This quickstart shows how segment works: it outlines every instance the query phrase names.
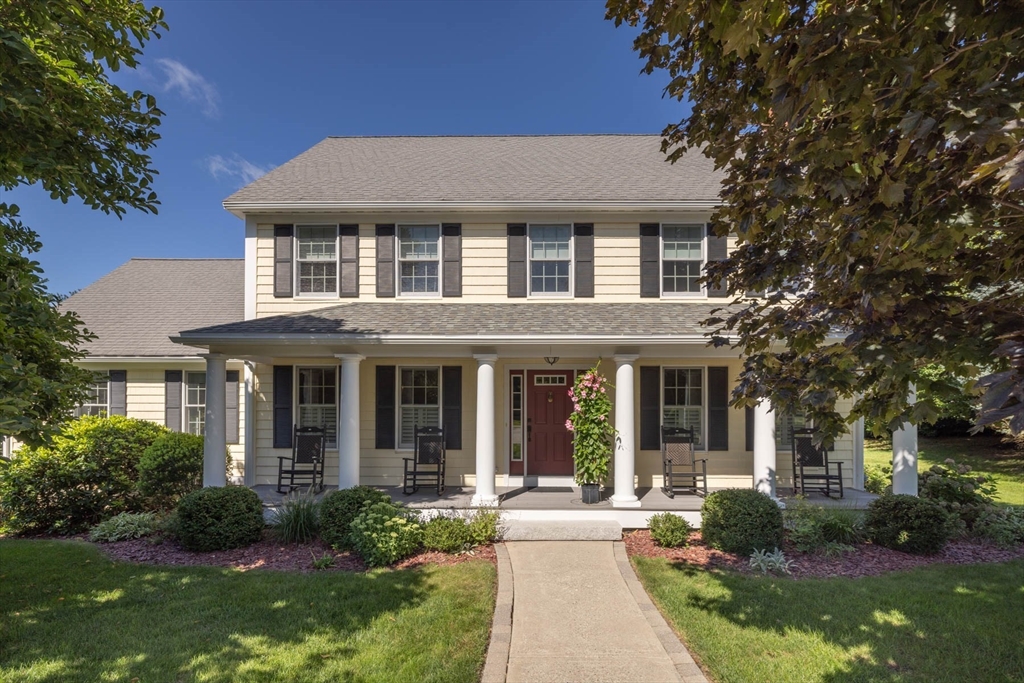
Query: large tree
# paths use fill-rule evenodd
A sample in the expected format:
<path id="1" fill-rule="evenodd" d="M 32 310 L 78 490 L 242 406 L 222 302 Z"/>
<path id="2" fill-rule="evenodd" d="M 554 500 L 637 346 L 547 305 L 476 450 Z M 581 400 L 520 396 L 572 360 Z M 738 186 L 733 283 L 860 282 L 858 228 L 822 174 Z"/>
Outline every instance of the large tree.
<path id="1" fill-rule="evenodd" d="M 143 46 L 164 27 L 162 9 L 131 0 L 0 0 L 0 188 L 7 190 L 37 183 L 62 203 L 76 196 L 91 208 L 120 216 L 129 209 L 156 212 L 157 198 L 151 187 L 155 172 L 146 151 L 155 144 L 161 115 L 152 96 L 138 91 L 128 93 L 110 82 L 109 74 L 123 67 L 135 68 Z M 36 233 L 21 222 L 17 205 L 0 202 L 0 433 L 36 443 L 54 431 L 81 401 L 90 376 L 73 364 L 82 357 L 81 344 L 90 337 L 75 314 L 59 310 L 59 297 L 48 291 L 38 263 L 31 256 L 41 248 Z"/>
<path id="2" fill-rule="evenodd" d="M 648 73 L 667 71 L 666 96 L 691 103 L 693 113 L 665 128 L 663 148 L 674 162 L 686 148 L 698 148 L 724 170 L 723 205 L 712 220 L 717 234 L 735 233 L 738 247 L 727 260 L 709 265 L 707 281 L 726 284 L 739 301 L 708 321 L 716 344 L 732 343 L 747 354 L 733 404 L 744 405 L 768 397 L 782 410 L 804 409 L 830 439 L 848 427 L 835 409 L 840 397 L 855 399 L 849 423 L 862 415 L 876 425 L 898 426 L 904 419 L 919 422 L 934 417 L 936 400 L 959 391 L 957 378 L 1002 370 L 990 383 L 987 420 L 1014 415 L 1016 429 L 1024 427 L 1024 129 L 1024 8 L 1018 0 L 959 1 L 851 0 L 836 2 L 780 0 L 607 0 L 608 18 L 640 28 L 634 45 Z M 917 406 L 907 405 L 910 385 L 918 390 Z M 932 363 L 945 372 L 921 372 Z"/>

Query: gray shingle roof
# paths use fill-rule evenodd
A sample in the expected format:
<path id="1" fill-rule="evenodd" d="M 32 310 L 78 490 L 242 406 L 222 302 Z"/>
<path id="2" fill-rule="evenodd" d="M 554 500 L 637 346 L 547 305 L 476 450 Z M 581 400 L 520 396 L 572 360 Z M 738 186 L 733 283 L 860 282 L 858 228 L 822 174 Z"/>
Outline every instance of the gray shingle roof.
<path id="1" fill-rule="evenodd" d="M 228 323 L 244 319 L 244 261 L 240 259 L 133 259 L 66 299 L 60 308 L 75 311 L 97 338 L 84 346 L 89 356 L 195 356 L 201 350 L 173 343 L 167 337 L 183 329 Z"/>
<path id="2" fill-rule="evenodd" d="M 653 302 L 649 303 L 477 303 L 388 302 L 354 302 L 306 312 L 268 317 L 184 331 L 181 337 L 212 338 L 219 336 L 295 334 L 305 336 L 323 334 L 365 335 L 370 338 L 383 335 L 464 336 L 475 335 L 568 335 L 617 336 L 640 335 L 696 335 L 705 332 L 699 323 L 723 304 Z"/>
<path id="3" fill-rule="evenodd" d="M 660 150 L 661 137 L 656 135 L 544 135 L 538 136 L 340 137 L 330 137 L 230 196 L 225 202 L 404 202 L 429 201 L 471 202 L 532 201 L 624 201 L 717 200 L 723 173 L 715 171 L 713 162 L 694 149 L 672 166 Z"/>

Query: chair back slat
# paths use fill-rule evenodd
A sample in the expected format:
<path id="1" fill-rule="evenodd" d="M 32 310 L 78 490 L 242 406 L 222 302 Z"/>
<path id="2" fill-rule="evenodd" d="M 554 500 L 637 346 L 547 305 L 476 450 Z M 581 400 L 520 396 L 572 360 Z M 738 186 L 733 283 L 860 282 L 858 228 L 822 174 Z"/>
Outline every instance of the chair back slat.
<path id="1" fill-rule="evenodd" d="M 295 427 L 293 443 L 293 459 L 296 464 L 310 464 L 323 461 L 326 433 L 325 429 L 318 427 Z"/>
<path id="2" fill-rule="evenodd" d="M 812 429 L 797 429 L 792 432 L 792 444 L 795 462 L 805 467 L 827 467 L 827 450 L 823 447 L 814 445 L 813 440 L 816 430 Z"/>
<path id="3" fill-rule="evenodd" d="M 415 456 L 419 464 L 440 464 L 444 457 L 444 440 L 443 427 L 416 427 L 414 431 L 415 437 Z"/>
<path id="4" fill-rule="evenodd" d="M 663 460 L 672 464 L 692 467 L 695 463 L 694 432 L 693 428 L 669 427 L 662 426 L 662 444 Z"/>

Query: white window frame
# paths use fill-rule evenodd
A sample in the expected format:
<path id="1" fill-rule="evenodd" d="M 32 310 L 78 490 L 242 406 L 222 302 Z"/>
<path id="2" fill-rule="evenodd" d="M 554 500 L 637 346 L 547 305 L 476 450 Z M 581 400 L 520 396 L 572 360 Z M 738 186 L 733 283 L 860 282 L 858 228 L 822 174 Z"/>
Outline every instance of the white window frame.
<path id="1" fill-rule="evenodd" d="M 199 436 L 205 436 L 206 401 L 204 400 L 202 404 L 191 405 L 188 401 L 189 374 L 206 374 L 206 371 L 197 370 L 189 371 L 187 370 L 183 372 L 182 393 L 182 432 L 191 433 L 189 429 L 189 408 L 200 407 L 203 409 L 202 431 L 199 432 Z M 208 386 L 204 378 L 204 399 L 208 390 Z"/>
<path id="2" fill-rule="evenodd" d="M 659 288 L 660 296 L 664 298 L 698 298 L 707 296 L 706 285 L 702 284 L 699 292 L 665 292 L 664 287 L 664 264 L 666 260 L 664 256 L 664 231 L 666 226 L 671 227 L 695 226 L 700 225 L 702 230 L 701 245 L 701 256 L 700 275 L 703 275 L 708 262 L 707 258 L 708 222 L 671 221 L 659 223 L 659 240 L 658 247 L 659 251 L 658 268 Z M 668 259 L 674 261 L 681 259 Z"/>
<path id="3" fill-rule="evenodd" d="M 708 439 L 707 430 L 708 415 L 707 394 L 707 366 L 687 366 L 667 365 L 660 367 L 660 394 L 659 399 L 660 407 L 659 422 L 660 426 L 664 426 L 665 414 L 665 370 L 699 370 L 701 374 L 701 404 L 700 408 L 701 422 L 701 428 L 700 432 L 701 440 L 699 445 L 695 444 L 695 450 L 706 452 Z"/>
<path id="4" fill-rule="evenodd" d="M 106 403 L 93 402 L 83 403 L 79 406 L 78 414 L 82 416 L 89 415 L 98 415 L 103 417 L 110 416 L 110 391 L 111 391 L 109 371 L 99 371 L 94 373 L 95 378 L 91 385 L 99 384 L 105 376 L 106 380 Z M 86 412 L 83 410 L 86 406 L 93 407 L 101 407 L 101 413 Z"/>
<path id="5" fill-rule="evenodd" d="M 340 414 L 339 416 L 341 398 L 340 393 L 340 366 L 335 365 L 309 364 L 293 365 L 293 425 L 300 426 L 300 401 L 301 395 L 299 390 L 301 370 L 333 370 L 335 374 L 335 401 L 334 405 L 335 413 L 335 443 L 331 443 L 328 439 L 325 443 L 326 450 L 338 450 L 337 442 L 339 438 L 340 424 Z M 309 404 L 313 405 L 328 405 L 326 404 Z"/>
<path id="6" fill-rule="evenodd" d="M 338 266 L 340 245 L 339 232 L 339 223 L 304 223 L 294 225 L 293 246 L 293 286 L 296 298 L 309 299 L 339 299 L 340 275 L 340 270 Z M 335 256 L 334 260 L 336 272 L 335 277 L 335 289 L 331 292 L 301 292 L 300 281 L 301 263 L 307 262 L 312 263 L 328 263 L 332 261 L 322 260 L 316 260 L 304 261 L 299 259 L 299 232 L 301 228 L 333 228 L 335 237 Z"/>
<path id="7" fill-rule="evenodd" d="M 528 298 L 573 298 L 575 286 L 575 243 L 574 226 L 572 222 L 567 223 L 553 222 L 527 223 L 526 266 L 527 288 Z M 568 292 L 534 292 L 532 285 L 532 265 L 534 261 L 532 254 L 532 227 L 555 227 L 567 227 L 569 232 L 569 255 Z"/>
<path id="8" fill-rule="evenodd" d="M 443 266 L 444 262 L 443 243 L 443 231 L 441 223 L 423 222 L 405 223 L 396 224 L 394 240 L 395 282 L 396 294 L 397 298 L 438 298 L 442 296 L 443 284 Z M 402 227 L 436 227 L 438 232 L 437 253 L 437 269 L 438 287 L 436 292 L 403 292 L 402 287 L 402 262 L 400 244 L 400 235 Z M 428 259 L 411 259 L 407 262 L 417 262 L 430 263 Z"/>
<path id="9" fill-rule="evenodd" d="M 412 451 L 415 447 L 415 443 L 403 444 L 401 431 L 403 406 L 401 393 L 402 387 L 402 370 L 436 370 L 438 379 L 438 426 L 443 426 L 443 379 L 441 366 L 425 365 L 403 365 L 396 368 L 395 415 L 395 437 L 396 451 Z M 417 404 L 409 404 L 413 407 Z"/>
<path id="10" fill-rule="evenodd" d="M 780 412 L 776 412 L 775 419 L 776 444 L 777 449 L 786 452 L 792 452 L 792 436 L 788 441 L 784 440 L 786 423 L 792 418 L 797 416 L 791 413 Z M 801 412 L 798 417 L 804 421 L 803 427 L 793 427 L 796 429 L 802 429 L 814 426 L 806 417 L 806 415 Z"/>

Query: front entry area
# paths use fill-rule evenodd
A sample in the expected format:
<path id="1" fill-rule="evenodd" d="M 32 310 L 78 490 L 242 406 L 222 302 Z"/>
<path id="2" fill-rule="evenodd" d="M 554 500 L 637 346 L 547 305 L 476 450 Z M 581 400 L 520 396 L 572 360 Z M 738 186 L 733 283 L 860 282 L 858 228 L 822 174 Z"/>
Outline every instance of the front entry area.
<path id="1" fill-rule="evenodd" d="M 574 374 L 573 370 L 526 370 L 512 373 L 512 422 L 513 458 L 510 464 L 510 474 L 518 475 L 539 476 L 573 476 L 572 446 L 572 434 L 564 427 L 573 409 L 573 403 L 567 394 L 573 383 Z"/>

